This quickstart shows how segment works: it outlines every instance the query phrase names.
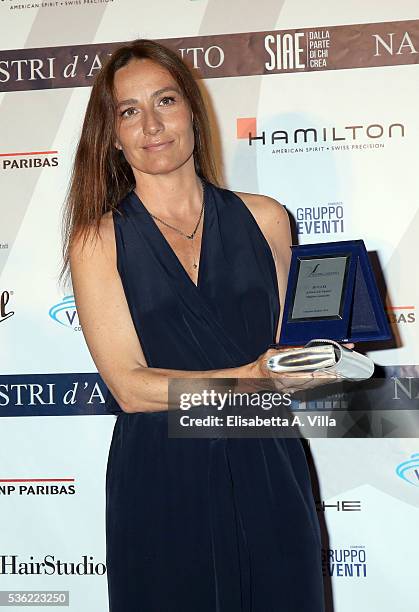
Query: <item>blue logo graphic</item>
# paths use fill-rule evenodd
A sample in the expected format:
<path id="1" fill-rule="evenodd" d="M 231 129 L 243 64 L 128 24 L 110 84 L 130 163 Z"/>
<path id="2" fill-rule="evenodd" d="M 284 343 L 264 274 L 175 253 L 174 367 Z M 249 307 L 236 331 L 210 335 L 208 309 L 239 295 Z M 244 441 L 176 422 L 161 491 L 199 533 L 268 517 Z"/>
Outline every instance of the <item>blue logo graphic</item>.
<path id="1" fill-rule="evenodd" d="M 419 453 L 414 453 L 408 461 L 405 461 L 399 464 L 396 469 L 396 474 L 401 478 L 410 484 L 419 487 Z"/>
<path id="2" fill-rule="evenodd" d="M 69 295 L 64 297 L 62 301 L 55 305 L 51 307 L 49 311 L 49 315 L 52 319 L 58 323 L 67 327 L 73 328 L 75 330 L 79 330 L 78 320 L 74 297 L 74 295 Z M 77 325 L 74 325 L 76 321 Z"/>

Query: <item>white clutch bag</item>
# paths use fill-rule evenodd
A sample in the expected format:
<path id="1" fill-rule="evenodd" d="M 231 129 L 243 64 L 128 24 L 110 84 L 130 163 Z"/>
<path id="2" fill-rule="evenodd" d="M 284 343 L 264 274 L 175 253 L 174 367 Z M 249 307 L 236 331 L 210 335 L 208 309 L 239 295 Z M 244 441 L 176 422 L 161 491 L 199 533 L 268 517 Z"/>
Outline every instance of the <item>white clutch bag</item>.
<path id="1" fill-rule="evenodd" d="M 357 380 L 364 380 L 370 378 L 374 371 L 374 362 L 366 356 L 347 348 L 332 340 L 324 339 L 314 339 L 301 348 L 291 348 L 269 358 L 266 365 L 271 371 L 288 373 L 297 372 L 312 372 L 319 371 L 332 374 L 342 379 Z"/>

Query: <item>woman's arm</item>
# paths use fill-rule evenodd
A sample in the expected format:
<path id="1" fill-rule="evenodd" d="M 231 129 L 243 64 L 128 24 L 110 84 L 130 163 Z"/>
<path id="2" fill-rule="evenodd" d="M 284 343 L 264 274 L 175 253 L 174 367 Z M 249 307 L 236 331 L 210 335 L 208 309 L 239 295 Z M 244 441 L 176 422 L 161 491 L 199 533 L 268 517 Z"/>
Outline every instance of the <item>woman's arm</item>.
<path id="1" fill-rule="evenodd" d="M 276 389 L 282 392 L 313 388 L 331 381 L 333 377 L 320 372 L 314 374 L 296 373 L 289 375 L 273 373 L 266 366 L 267 360 L 277 353 L 278 349 L 269 349 L 260 355 L 255 361 L 239 367 L 199 371 L 179 370 L 148 367 L 131 315 L 117 267 L 115 237 L 112 217 L 108 212 L 102 219 L 98 238 L 93 237 L 93 233 L 88 234 L 84 249 L 82 238 L 73 240 L 70 250 L 70 266 L 76 305 L 85 340 L 99 373 L 124 412 L 150 412 L 168 410 L 168 378 L 185 378 L 185 391 L 199 391 L 192 379 L 235 379 L 235 391 Z M 287 213 L 274 199 L 261 196 L 253 196 L 257 198 L 255 216 L 271 247 L 276 265 L 281 303 L 284 299 L 289 263 L 289 229 Z M 276 333 L 278 339 L 280 322 Z M 226 383 L 231 386 L 232 380 Z"/>
<path id="2" fill-rule="evenodd" d="M 246 205 L 253 216 L 267 241 L 271 249 L 275 265 L 279 292 L 280 308 L 280 315 L 275 338 L 278 343 L 282 321 L 283 309 L 287 285 L 291 253 L 290 247 L 292 242 L 289 218 L 285 208 L 277 201 L 271 197 L 257 194 L 253 194 L 242 192 L 235 192 L 242 200 Z"/>
<path id="3" fill-rule="evenodd" d="M 264 372 L 257 362 L 234 368 L 199 371 L 189 371 L 148 367 L 137 333 L 134 326 L 116 264 L 116 250 L 114 230 L 112 217 L 107 213 L 102 219 L 98 239 L 94 238 L 92 232 L 88 234 L 85 247 L 81 238 L 73 240 L 70 250 L 70 267 L 74 293 L 78 314 L 84 337 L 94 362 L 101 376 L 122 409 L 127 412 L 167 410 L 168 406 L 168 378 L 248 378 L 269 377 L 269 371 Z"/>

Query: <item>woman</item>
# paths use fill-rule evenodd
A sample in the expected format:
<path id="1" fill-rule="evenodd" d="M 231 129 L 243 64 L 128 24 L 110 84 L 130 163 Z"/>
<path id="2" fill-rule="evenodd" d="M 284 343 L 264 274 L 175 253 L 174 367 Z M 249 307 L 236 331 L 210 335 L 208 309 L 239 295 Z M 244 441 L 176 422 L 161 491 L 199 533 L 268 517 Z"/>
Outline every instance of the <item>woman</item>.
<path id="1" fill-rule="evenodd" d="M 271 197 L 229 191 L 218 186 L 204 104 L 196 82 L 177 54 L 150 40 L 137 40 L 116 50 L 96 78 L 88 105 L 75 162 L 66 215 L 65 269 L 69 261 L 78 313 L 89 350 L 110 392 L 109 404 L 118 415 L 109 452 L 106 487 L 106 527 L 110 612 L 319 612 L 323 611 L 320 534 L 304 450 L 300 439 L 168 438 L 168 378 L 270 378 L 265 362 L 276 350 L 266 348 L 279 339 L 280 305 L 284 297 L 289 259 L 290 233 L 286 211 Z M 281 388 L 287 388 L 286 378 L 271 374 Z"/>

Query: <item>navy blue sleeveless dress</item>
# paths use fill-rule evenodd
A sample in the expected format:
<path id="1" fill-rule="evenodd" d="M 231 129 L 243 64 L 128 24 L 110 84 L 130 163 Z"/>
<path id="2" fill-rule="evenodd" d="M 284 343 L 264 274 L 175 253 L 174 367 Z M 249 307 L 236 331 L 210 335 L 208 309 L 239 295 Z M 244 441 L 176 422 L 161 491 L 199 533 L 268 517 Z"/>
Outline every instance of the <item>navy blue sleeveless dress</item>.
<path id="1" fill-rule="evenodd" d="M 110 411 L 118 414 L 109 451 L 106 479 L 106 531 L 108 584 L 110 612 L 320 612 L 324 611 L 320 532 L 304 448 L 299 438 L 236 438 L 184 439 L 167 437 L 167 411 L 123 413 L 109 391 L 107 404 Z M 122 215 L 114 213 L 118 268 L 132 316 L 149 367 L 189 370 L 204 370 L 235 367 L 254 361 L 274 340 L 280 309 L 274 261 L 268 243 L 244 202 L 231 191 L 205 181 L 205 207 L 198 284 L 193 283 L 149 212 L 134 192 L 130 192 L 118 205 Z"/>

